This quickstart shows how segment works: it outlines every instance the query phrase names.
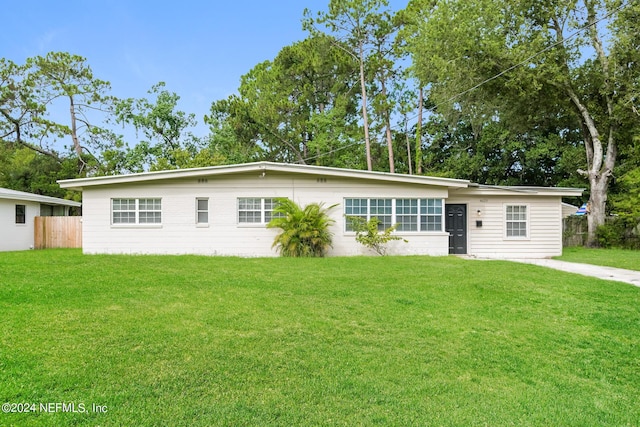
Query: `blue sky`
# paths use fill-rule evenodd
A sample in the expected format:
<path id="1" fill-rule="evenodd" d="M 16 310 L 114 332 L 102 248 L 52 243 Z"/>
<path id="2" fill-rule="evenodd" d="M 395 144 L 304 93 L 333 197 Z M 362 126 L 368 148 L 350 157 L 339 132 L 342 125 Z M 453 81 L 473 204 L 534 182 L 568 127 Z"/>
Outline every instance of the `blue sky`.
<path id="1" fill-rule="evenodd" d="M 160 81 L 166 82 L 168 90 L 177 93 L 181 98 L 180 109 L 196 114 L 199 124 L 213 101 L 225 98 L 238 89 L 240 77 L 261 61 L 274 58 L 281 48 L 306 37 L 301 22 L 305 7 L 314 12 L 326 10 L 329 0 L 282 0 L 260 1 L 241 0 L 221 1 L 160 1 L 150 2 L 133 0 L 87 1 L 75 0 L 41 1 L 10 1 L 3 4 L 3 27 L 0 33 L 0 55 L 17 63 L 23 63 L 26 58 L 54 51 L 65 51 L 85 57 L 96 77 L 111 82 L 113 95 L 120 97 L 146 97 L 151 86 Z M 406 1 L 393 1 L 405 5 Z"/>

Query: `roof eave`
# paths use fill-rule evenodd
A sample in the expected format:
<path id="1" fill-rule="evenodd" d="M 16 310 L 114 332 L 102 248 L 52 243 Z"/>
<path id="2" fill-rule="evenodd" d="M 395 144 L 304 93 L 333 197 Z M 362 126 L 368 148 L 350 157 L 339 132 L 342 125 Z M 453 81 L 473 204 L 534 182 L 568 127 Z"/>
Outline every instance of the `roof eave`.
<path id="1" fill-rule="evenodd" d="M 82 206 L 82 203 L 70 200 L 60 199 L 47 196 L 34 195 L 22 194 L 0 194 L 0 199 L 9 200 L 16 200 L 36 202 L 45 204 L 78 207 Z"/>
<path id="2" fill-rule="evenodd" d="M 550 196 L 569 197 L 581 197 L 585 189 L 581 188 L 559 187 L 538 187 L 524 186 L 520 187 L 508 186 L 497 186 L 489 185 L 473 184 L 468 187 L 470 188 L 459 190 L 466 194 L 491 195 L 505 195 L 509 196 L 520 195 Z"/>
<path id="3" fill-rule="evenodd" d="M 371 179 L 389 182 L 413 183 L 423 185 L 442 186 L 452 188 L 465 188 L 469 185 L 469 181 L 446 178 L 431 177 L 356 170 L 315 166 L 266 162 L 258 162 L 238 165 L 215 166 L 210 167 L 141 173 L 124 175 L 62 180 L 58 181 L 61 187 L 81 191 L 86 187 L 127 183 L 147 182 L 165 179 L 195 178 L 205 176 L 219 175 L 250 172 L 254 170 L 260 173 L 275 172 L 292 172 L 310 175 L 332 176 L 357 179 Z"/>

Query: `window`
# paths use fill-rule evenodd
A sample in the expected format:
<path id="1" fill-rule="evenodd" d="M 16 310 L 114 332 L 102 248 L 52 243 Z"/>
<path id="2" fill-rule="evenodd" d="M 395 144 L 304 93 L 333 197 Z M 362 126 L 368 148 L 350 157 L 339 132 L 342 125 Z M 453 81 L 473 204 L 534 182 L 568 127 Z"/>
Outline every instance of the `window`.
<path id="1" fill-rule="evenodd" d="M 112 224 L 136 224 L 136 199 L 112 199 Z"/>
<path id="2" fill-rule="evenodd" d="M 146 198 L 144 199 L 112 199 L 112 224 L 161 224 L 161 199 L 157 198 Z"/>
<path id="3" fill-rule="evenodd" d="M 528 225 L 527 216 L 527 205 L 506 205 L 506 237 L 515 237 L 526 238 Z"/>
<path id="4" fill-rule="evenodd" d="M 420 229 L 424 231 L 442 231 L 443 203 L 443 199 L 426 199 L 421 203 L 420 210 Z"/>
<path id="5" fill-rule="evenodd" d="M 396 213 L 397 231 L 418 231 L 418 199 L 398 199 L 396 202 Z"/>
<path id="6" fill-rule="evenodd" d="M 277 202 L 275 198 L 238 198 L 238 224 L 266 224 L 273 218 L 273 210 Z"/>
<path id="7" fill-rule="evenodd" d="M 370 207 L 370 216 L 378 218 L 379 221 L 378 228 L 381 231 L 385 230 L 393 225 L 392 220 L 392 199 L 369 199 Z"/>
<path id="8" fill-rule="evenodd" d="M 18 224 L 26 224 L 26 205 L 15 204 L 15 223 Z"/>
<path id="9" fill-rule="evenodd" d="M 396 231 L 423 232 L 443 232 L 443 199 L 363 199 L 345 199 L 345 217 L 360 217 L 367 221 L 375 217 L 379 219 L 379 230 L 383 230 L 397 223 Z M 346 221 L 346 231 L 353 231 L 350 221 Z"/>
<path id="10" fill-rule="evenodd" d="M 196 220 L 197 224 L 208 224 L 208 198 L 196 198 Z"/>
<path id="11" fill-rule="evenodd" d="M 345 215 L 347 218 L 352 217 L 359 217 L 365 220 L 369 220 L 368 211 L 368 199 L 345 199 Z M 346 231 L 353 231 L 351 221 L 346 221 Z"/>
<path id="12" fill-rule="evenodd" d="M 274 217 L 273 210 L 275 208 L 276 204 L 277 203 L 275 199 L 269 198 L 263 199 L 264 201 L 264 222 L 267 223 L 271 221 L 272 217 Z"/>
<path id="13" fill-rule="evenodd" d="M 139 199 L 139 224 L 156 224 L 161 223 L 161 199 Z"/>

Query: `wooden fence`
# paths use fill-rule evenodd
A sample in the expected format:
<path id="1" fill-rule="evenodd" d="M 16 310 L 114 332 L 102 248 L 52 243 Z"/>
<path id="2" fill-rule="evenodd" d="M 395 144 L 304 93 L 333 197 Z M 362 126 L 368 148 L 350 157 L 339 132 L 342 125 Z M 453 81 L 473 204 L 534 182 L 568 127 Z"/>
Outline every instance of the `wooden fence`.
<path id="1" fill-rule="evenodd" d="M 580 216 L 573 215 L 563 218 L 563 247 L 586 246 L 588 232 L 587 219 L 586 215 Z"/>
<path id="2" fill-rule="evenodd" d="M 35 221 L 34 246 L 37 249 L 54 248 L 82 248 L 82 226 L 81 221 L 82 217 L 78 216 L 52 216 L 44 217 L 36 216 Z"/>
<path id="3" fill-rule="evenodd" d="M 598 236 L 598 243 L 604 247 L 616 247 L 628 249 L 640 250 L 640 222 L 631 222 L 632 226 L 629 226 L 629 222 L 624 220 L 620 217 L 614 216 L 606 216 L 605 221 L 606 227 L 605 231 L 600 231 L 595 234 Z M 587 244 L 588 226 L 586 216 L 570 216 L 563 219 L 563 247 L 578 246 L 584 246 Z"/>

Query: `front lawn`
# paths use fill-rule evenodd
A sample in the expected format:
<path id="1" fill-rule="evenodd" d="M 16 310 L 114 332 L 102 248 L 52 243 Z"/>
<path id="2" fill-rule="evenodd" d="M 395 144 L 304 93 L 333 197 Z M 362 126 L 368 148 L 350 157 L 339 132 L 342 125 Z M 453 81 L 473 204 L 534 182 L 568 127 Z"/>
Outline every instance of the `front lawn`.
<path id="1" fill-rule="evenodd" d="M 632 270 L 640 271 L 640 251 L 621 249 L 608 249 L 596 248 L 574 247 L 563 248 L 563 255 L 555 258 L 559 260 L 620 268 Z"/>
<path id="2" fill-rule="evenodd" d="M 444 426 L 606 426 L 637 425 L 640 413 L 640 289 L 626 284 L 598 280 L 519 263 L 464 260 L 453 257 L 372 257 L 309 259 L 250 259 L 183 256 L 84 256 L 76 249 L 0 253 L 0 403 L 14 403 L 0 414 L 0 425 L 203 426 L 431 425 Z M 5 413 L 25 409 L 24 403 L 38 405 L 26 413 Z"/>

